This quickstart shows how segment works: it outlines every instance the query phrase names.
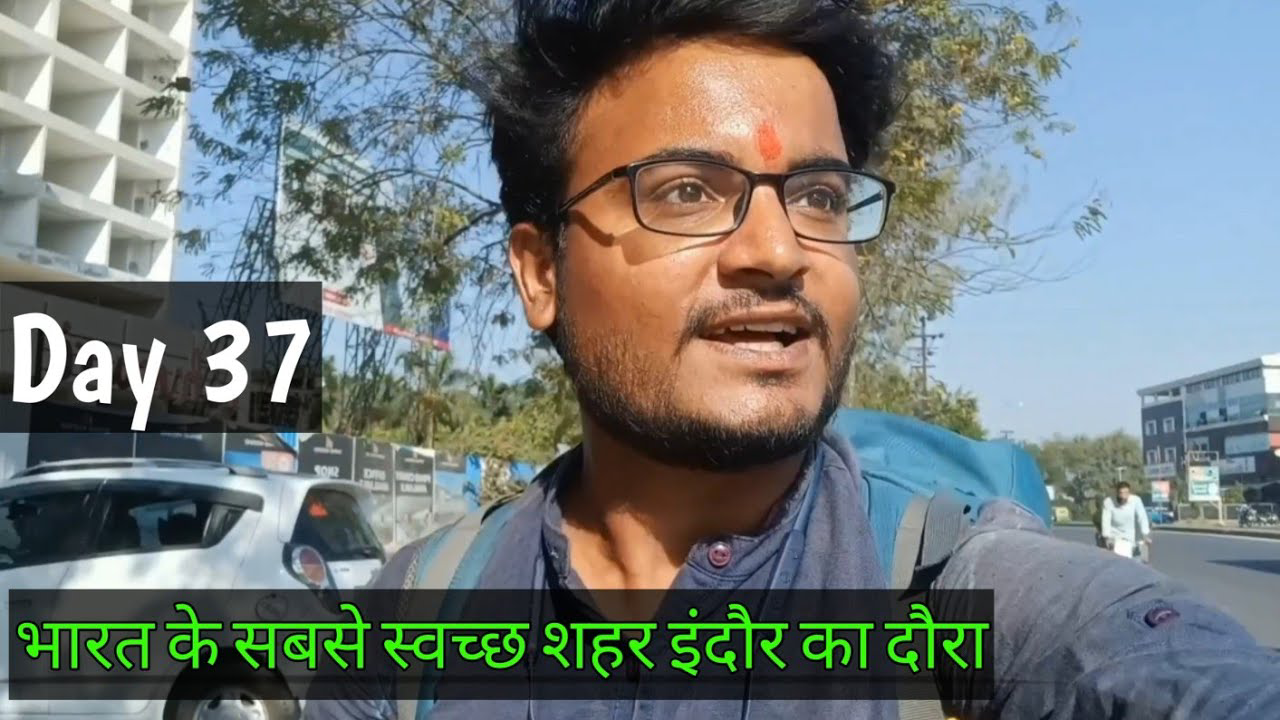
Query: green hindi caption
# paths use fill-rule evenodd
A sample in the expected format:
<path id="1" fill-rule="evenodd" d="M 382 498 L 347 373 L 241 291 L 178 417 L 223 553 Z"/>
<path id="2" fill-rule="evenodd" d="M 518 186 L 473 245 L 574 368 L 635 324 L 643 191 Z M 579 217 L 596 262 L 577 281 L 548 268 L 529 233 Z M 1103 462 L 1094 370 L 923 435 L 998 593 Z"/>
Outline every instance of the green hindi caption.
<path id="1" fill-rule="evenodd" d="M 166 631 L 176 631 L 166 648 L 169 657 L 194 669 L 214 665 L 224 648 L 207 635 L 227 629 L 244 633 L 234 641 L 235 652 L 252 668 L 277 669 L 280 658 L 316 671 L 322 649 L 341 669 L 365 670 L 365 636 L 372 628 L 353 603 L 343 602 L 339 608 L 352 619 L 344 622 L 314 623 L 255 622 L 201 622 L 191 604 L 179 602 L 173 607 L 185 620 L 163 624 Z M 899 631 L 884 647 L 888 659 L 917 673 L 937 669 L 936 633 L 954 633 L 954 637 L 941 637 L 942 653 L 961 670 L 983 670 L 983 633 L 992 627 L 987 623 L 937 623 L 925 605 L 913 602 L 907 623 L 833 622 L 796 623 L 794 630 L 805 634 L 801 644 L 804 658 L 828 671 L 857 662 L 858 670 L 868 669 L 868 635 L 878 628 Z M 669 667 L 695 677 L 706 664 L 722 666 L 732 673 L 755 668 L 758 659 L 784 671 L 789 664 L 776 653 L 785 633 L 792 631 L 792 623 L 753 621 L 743 605 L 730 602 L 725 622 L 697 621 L 697 609 L 689 609 L 690 621 L 666 623 L 667 630 L 678 631 L 671 639 Z M 385 622 L 378 627 L 393 635 L 381 643 L 388 657 L 403 670 L 411 668 L 406 656 L 443 671 L 448 644 L 452 642 L 463 662 L 482 662 L 492 670 L 506 670 L 526 659 L 528 623 L 443 623 Z M 82 638 L 89 655 L 103 670 L 147 671 L 151 668 L 150 635 L 161 626 L 153 622 L 22 622 L 15 629 L 27 656 L 36 661 L 47 655 L 53 671 L 80 669 L 80 653 L 73 651 L 65 664 L 62 657 L 63 638 L 75 649 Z M 584 671 L 590 668 L 606 679 L 627 660 L 620 643 L 651 672 L 657 665 L 645 654 L 659 623 L 549 623 L 542 628 L 546 642 L 539 652 L 558 661 L 562 668 Z M 917 631 L 927 636 L 924 657 L 914 648 L 901 652 L 898 645 L 913 642 Z M 971 658 L 957 653 L 970 635 L 973 639 Z M 740 646 L 733 643 L 734 632 L 745 640 Z M 594 632 L 587 649 L 584 634 Z M 113 651 L 103 652 L 114 638 Z"/>

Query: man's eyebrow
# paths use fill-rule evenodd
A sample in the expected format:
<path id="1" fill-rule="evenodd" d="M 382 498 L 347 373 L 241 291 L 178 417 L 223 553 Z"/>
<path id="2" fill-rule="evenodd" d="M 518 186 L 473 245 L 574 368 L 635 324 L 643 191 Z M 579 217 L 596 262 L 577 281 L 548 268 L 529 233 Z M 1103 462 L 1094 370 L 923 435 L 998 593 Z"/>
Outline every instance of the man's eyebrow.
<path id="1" fill-rule="evenodd" d="M 732 164 L 736 163 L 736 157 L 730 153 L 694 147 L 666 147 L 641 158 L 641 162 L 650 161 L 673 160 L 702 160 Z"/>
<path id="2" fill-rule="evenodd" d="M 669 147 L 660 149 L 640 159 L 641 162 L 667 160 L 702 160 L 737 165 L 737 158 L 731 153 L 694 147 Z M 820 167 L 854 169 L 847 158 L 825 152 L 817 152 L 792 160 L 788 165 L 788 169 L 794 171 Z"/>
<path id="3" fill-rule="evenodd" d="M 831 168 L 854 169 L 847 158 L 823 152 L 818 152 L 791 161 L 788 166 L 791 171 L 803 170 L 818 167 Z"/>

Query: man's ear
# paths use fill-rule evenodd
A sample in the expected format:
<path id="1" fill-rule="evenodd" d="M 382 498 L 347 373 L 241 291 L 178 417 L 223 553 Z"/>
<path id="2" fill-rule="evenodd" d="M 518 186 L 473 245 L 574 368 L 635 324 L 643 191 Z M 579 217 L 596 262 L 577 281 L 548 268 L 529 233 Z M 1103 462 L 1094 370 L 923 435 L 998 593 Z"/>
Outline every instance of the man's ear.
<path id="1" fill-rule="evenodd" d="M 553 323 L 556 316 L 556 265 L 552 237 L 530 223 L 520 223 L 512 228 L 509 238 L 509 262 L 520 298 L 525 310 L 528 323 L 533 330 L 544 333 Z"/>

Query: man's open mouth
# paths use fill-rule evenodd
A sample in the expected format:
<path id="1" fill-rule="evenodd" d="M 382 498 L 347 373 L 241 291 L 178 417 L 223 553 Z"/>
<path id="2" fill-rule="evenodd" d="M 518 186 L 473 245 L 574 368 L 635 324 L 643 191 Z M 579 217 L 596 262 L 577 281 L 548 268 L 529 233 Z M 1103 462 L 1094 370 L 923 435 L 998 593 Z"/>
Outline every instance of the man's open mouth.
<path id="1" fill-rule="evenodd" d="M 788 347 L 797 342 L 808 339 L 810 335 L 808 328 L 786 322 L 772 322 L 728 326 L 714 330 L 703 337 L 708 340 L 730 344 L 739 349 L 761 352 L 775 352 Z"/>

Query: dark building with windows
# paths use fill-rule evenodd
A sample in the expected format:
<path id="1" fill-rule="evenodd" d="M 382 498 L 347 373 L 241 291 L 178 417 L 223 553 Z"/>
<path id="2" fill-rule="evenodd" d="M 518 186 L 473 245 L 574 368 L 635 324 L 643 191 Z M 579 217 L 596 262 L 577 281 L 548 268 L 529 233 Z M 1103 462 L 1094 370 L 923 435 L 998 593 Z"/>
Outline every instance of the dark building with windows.
<path id="1" fill-rule="evenodd" d="M 1181 493 L 1188 450 L 1207 452 L 1217 458 L 1222 486 L 1242 485 L 1249 499 L 1280 500 L 1280 380 L 1280 355 L 1267 355 L 1241 363 L 1138 390 L 1142 401 L 1141 418 L 1142 443 L 1146 478 L 1171 480 Z"/>

